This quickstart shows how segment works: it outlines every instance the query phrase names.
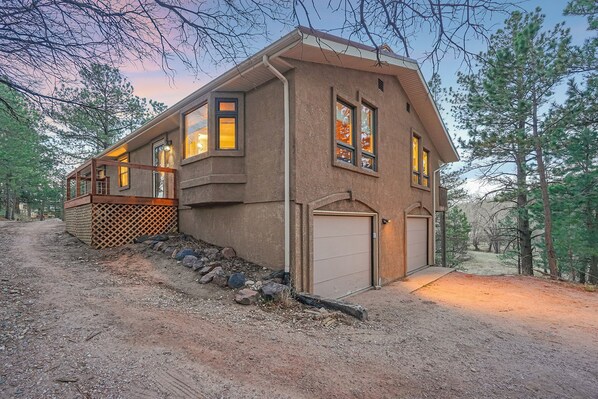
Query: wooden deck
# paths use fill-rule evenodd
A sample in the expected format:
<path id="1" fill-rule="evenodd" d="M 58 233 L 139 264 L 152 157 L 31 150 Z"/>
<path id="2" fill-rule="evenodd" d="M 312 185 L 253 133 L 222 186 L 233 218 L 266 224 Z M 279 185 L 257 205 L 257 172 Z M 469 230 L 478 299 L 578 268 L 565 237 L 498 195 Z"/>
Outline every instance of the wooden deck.
<path id="1" fill-rule="evenodd" d="M 109 188 L 109 177 L 98 178 L 97 171 L 98 166 L 107 165 L 113 165 L 167 173 L 176 174 L 176 169 L 92 159 L 67 176 L 67 200 L 64 204 L 64 212 L 67 231 L 89 245 L 98 249 L 125 245 L 142 235 L 154 235 L 177 231 L 178 225 L 178 198 L 163 198 L 116 195 L 111 195 Z M 71 190 L 71 180 L 76 182 L 75 189 Z M 81 176 L 81 172 L 87 170 L 88 177 Z M 89 190 L 88 184 L 84 181 L 90 181 Z M 175 191 L 173 186 L 173 195 Z"/>

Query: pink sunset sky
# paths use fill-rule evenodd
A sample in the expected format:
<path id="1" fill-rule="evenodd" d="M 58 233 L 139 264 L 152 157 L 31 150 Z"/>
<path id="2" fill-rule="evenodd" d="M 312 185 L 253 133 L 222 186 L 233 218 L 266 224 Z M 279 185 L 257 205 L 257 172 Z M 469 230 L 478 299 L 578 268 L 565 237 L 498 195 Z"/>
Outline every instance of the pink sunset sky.
<path id="1" fill-rule="evenodd" d="M 195 75 L 185 69 L 184 65 L 175 62 L 171 65 L 175 70 L 172 76 L 167 76 L 158 64 L 131 65 L 122 67 L 121 70 L 134 86 L 136 95 L 160 101 L 170 106 L 177 102 L 226 71 L 234 65 L 228 64 L 211 65 L 207 62 L 199 66 L 205 71 Z M 567 4 L 567 0 L 552 0 L 548 2 L 540 0 L 529 0 L 521 2 L 521 7 L 528 10 L 540 7 L 546 16 L 545 29 L 552 28 L 555 24 L 564 21 L 571 31 L 574 44 L 581 44 L 586 39 L 591 36 L 591 32 L 587 30 L 587 20 L 582 17 L 563 16 L 563 10 Z M 270 33 L 269 37 L 248 43 L 247 53 L 252 54 L 289 32 L 293 28 L 275 24 L 267 27 Z M 455 86 L 457 72 L 463 67 L 460 60 L 447 58 L 443 60 L 439 73 L 444 87 Z M 314 28 L 329 29 L 334 26 L 342 25 L 342 16 L 334 13 L 321 13 L 320 18 L 311 20 Z M 424 31 L 413 43 L 421 43 L 422 49 L 414 48 L 411 57 L 421 61 L 426 47 L 425 43 L 430 40 L 429 35 Z M 506 15 L 496 15 L 489 23 L 494 29 L 498 29 L 507 17 Z M 469 50 L 476 52 L 485 50 L 482 41 L 478 43 L 471 43 Z M 421 66 L 426 79 L 431 76 L 431 66 L 424 63 Z M 443 118 L 451 126 L 451 118 L 447 110 Z M 343 36 L 343 32 L 336 35 Z"/>

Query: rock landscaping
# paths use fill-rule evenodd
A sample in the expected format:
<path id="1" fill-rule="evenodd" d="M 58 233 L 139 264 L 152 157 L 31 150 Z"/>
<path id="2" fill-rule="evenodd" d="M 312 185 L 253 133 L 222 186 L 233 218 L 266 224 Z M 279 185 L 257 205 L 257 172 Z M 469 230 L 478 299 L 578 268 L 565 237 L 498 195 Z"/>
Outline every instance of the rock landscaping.
<path id="1" fill-rule="evenodd" d="M 197 283 L 202 284 L 212 284 L 224 288 L 239 290 L 235 293 L 234 302 L 243 305 L 253 305 L 261 302 L 284 303 L 292 299 L 291 288 L 283 283 L 284 271 L 273 271 L 238 258 L 234 249 L 229 247 L 220 248 L 195 240 L 188 235 L 176 235 L 143 236 L 135 239 L 135 243 L 143 243 L 155 251 L 161 252 L 175 259 L 177 263 L 198 273 Z"/>

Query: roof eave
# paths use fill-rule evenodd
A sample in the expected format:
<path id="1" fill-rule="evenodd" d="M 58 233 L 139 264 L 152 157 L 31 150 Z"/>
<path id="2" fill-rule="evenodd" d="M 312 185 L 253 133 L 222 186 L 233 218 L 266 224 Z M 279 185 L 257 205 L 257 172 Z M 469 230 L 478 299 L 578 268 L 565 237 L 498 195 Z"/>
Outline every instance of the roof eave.
<path id="1" fill-rule="evenodd" d="M 283 50 L 301 41 L 302 37 L 299 29 L 295 29 L 283 37 L 242 62 L 200 88 L 176 103 L 141 126 L 96 156 L 98 158 L 106 157 L 107 154 L 130 141 L 136 137 L 170 117 L 179 113 L 179 112 L 205 94 L 217 89 L 227 82 L 238 77 L 251 68 L 261 63 L 264 55 L 273 56 L 277 55 Z"/>

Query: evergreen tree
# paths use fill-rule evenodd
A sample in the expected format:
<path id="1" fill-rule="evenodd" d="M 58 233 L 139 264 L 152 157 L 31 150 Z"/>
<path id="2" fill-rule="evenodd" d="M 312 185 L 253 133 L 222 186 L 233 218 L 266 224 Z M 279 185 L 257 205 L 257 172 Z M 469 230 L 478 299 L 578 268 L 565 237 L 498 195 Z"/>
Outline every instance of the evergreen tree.
<path id="1" fill-rule="evenodd" d="M 121 74 L 118 69 L 103 64 L 94 64 L 89 68 L 85 68 L 80 71 L 80 87 L 69 87 L 63 86 L 58 95 L 67 101 L 59 106 L 51 115 L 57 126 L 57 132 L 63 149 L 68 159 L 79 161 L 87 159 L 109 147 L 121 138 L 134 130 L 166 108 L 164 104 L 136 96 L 133 92 L 133 86 Z"/>
<path id="2" fill-rule="evenodd" d="M 465 260 L 466 260 L 469 235 L 471 227 L 463 210 L 457 207 L 452 207 L 447 211 L 446 218 L 447 240 L 446 259 L 448 267 L 456 267 Z"/>
<path id="3" fill-rule="evenodd" d="M 572 70 L 576 60 L 569 32 L 561 23 L 548 32 L 543 30 L 544 17 L 538 8 L 534 12 L 523 14 L 516 12 L 506 22 L 505 31 L 500 30 L 491 38 L 491 50 L 483 56 L 484 64 L 477 75 L 462 76 L 461 82 L 466 88 L 464 98 L 467 102 L 460 109 L 460 117 L 470 133 L 470 140 L 465 143 L 474 160 L 492 161 L 484 169 L 485 176 L 499 183 L 503 192 L 499 198 L 509 201 L 514 199 L 511 191 L 516 193 L 518 224 L 522 262 L 522 271 L 526 274 L 532 274 L 531 248 L 531 229 L 529 225 L 529 209 L 530 177 L 538 185 L 543 212 L 540 221 L 543 228 L 546 254 L 551 276 L 555 278 L 558 274 L 557 260 L 552 235 L 552 217 L 549 186 L 550 174 L 550 154 L 546 153 L 547 143 L 554 132 L 555 126 L 542 111 L 552 102 L 555 89 Z M 508 164 L 515 162 L 515 175 Z"/>
<path id="4" fill-rule="evenodd" d="M 41 117 L 38 113 L 33 110 L 22 95 L 4 85 L 0 85 L 0 97 L 5 98 L 8 104 L 0 103 L 0 190 L 2 194 L 2 203 L 0 207 L 4 209 L 4 217 L 11 219 L 17 218 L 20 211 L 19 204 L 26 204 L 29 211 L 34 207 L 40 208 L 40 204 L 58 203 L 60 199 L 60 191 L 50 189 L 56 187 L 57 178 L 55 172 L 56 161 L 47 136 L 42 133 L 44 128 Z"/>

